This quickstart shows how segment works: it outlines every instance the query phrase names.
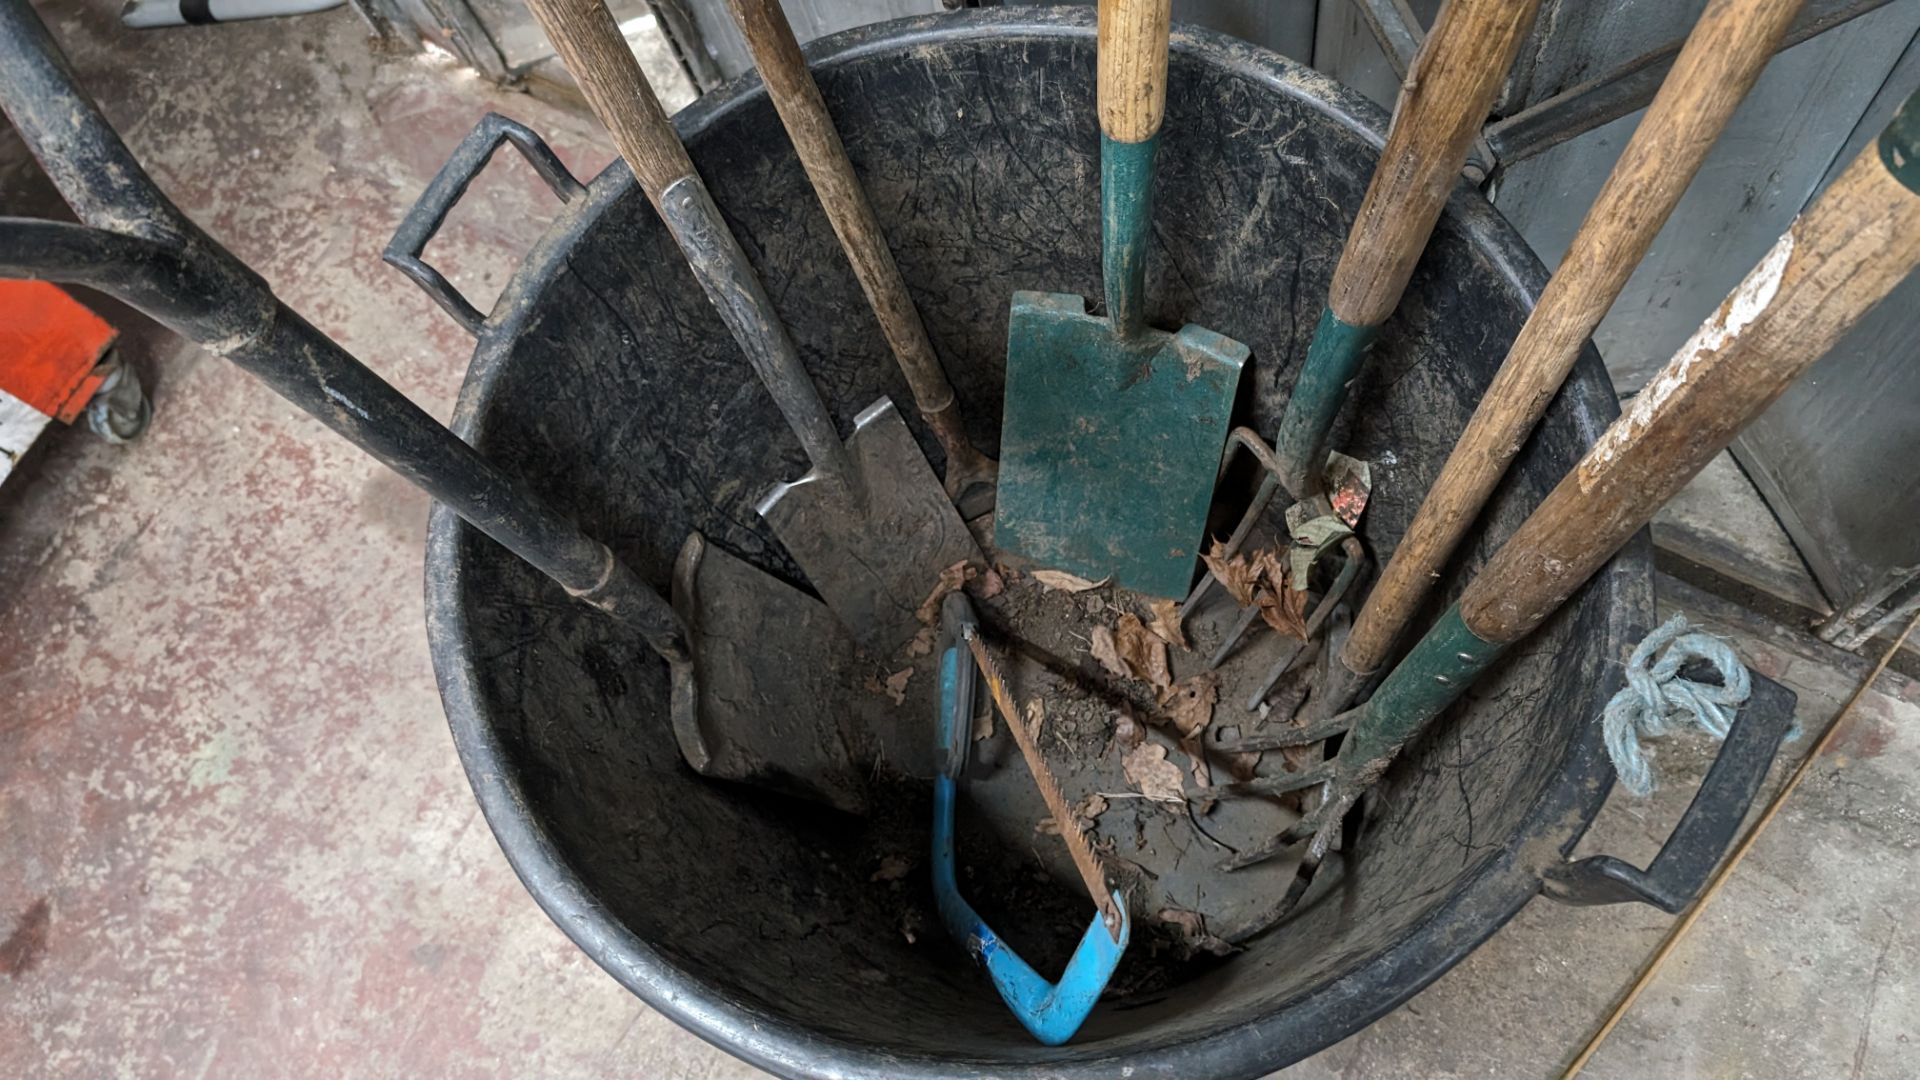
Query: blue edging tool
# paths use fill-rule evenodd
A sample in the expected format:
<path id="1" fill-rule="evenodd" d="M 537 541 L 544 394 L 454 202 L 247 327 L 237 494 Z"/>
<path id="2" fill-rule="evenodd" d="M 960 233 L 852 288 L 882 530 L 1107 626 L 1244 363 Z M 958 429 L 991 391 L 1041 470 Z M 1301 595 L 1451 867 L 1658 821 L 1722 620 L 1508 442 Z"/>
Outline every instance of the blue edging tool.
<path id="1" fill-rule="evenodd" d="M 1036 1039 L 1047 1045 L 1062 1045 L 1079 1030 L 1116 969 L 1131 934 L 1124 896 L 1115 891 L 1113 899 L 1118 915 L 1118 929 L 1110 933 L 1101 912 L 1096 912 L 1058 983 L 1048 983 L 984 922 L 959 893 L 954 864 L 954 820 L 957 783 L 967 763 L 978 669 L 965 637 L 977 624 L 969 601 L 956 591 L 943 602 L 935 744 L 937 762 L 932 843 L 933 883 L 941 917 L 952 937 L 984 964 L 998 992 L 1019 1021 Z"/>

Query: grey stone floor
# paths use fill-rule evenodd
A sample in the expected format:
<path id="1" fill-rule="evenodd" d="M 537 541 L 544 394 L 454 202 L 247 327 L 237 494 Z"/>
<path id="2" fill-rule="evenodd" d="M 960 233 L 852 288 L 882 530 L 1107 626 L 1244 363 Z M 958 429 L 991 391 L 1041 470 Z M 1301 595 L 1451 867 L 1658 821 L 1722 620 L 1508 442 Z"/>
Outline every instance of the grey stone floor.
<path id="1" fill-rule="evenodd" d="M 752 1076 L 752 1071 L 640 1005 L 573 948 L 520 888 L 475 810 L 442 722 L 424 638 L 419 570 L 426 501 L 222 362 L 131 323 L 127 348 L 154 383 L 159 419 L 144 442 L 118 449 L 75 431 L 48 440 L 0 496 L 0 937 L 0 1074 L 11 1076 Z M 612 156 L 589 122 L 524 95 L 499 92 L 433 58 L 373 57 L 351 13 L 134 36 L 117 28 L 111 0 L 53 0 L 41 9 L 128 142 L 187 212 L 259 269 L 290 302 L 438 416 L 447 414 L 471 343 L 440 311 L 378 260 L 391 228 L 473 121 L 492 108 L 532 123 L 584 177 Z M 1592 1077 L 1920 1076 L 1920 927 L 1910 913 L 1920 865 L 1920 689 L 1890 676 L 1590 1070 Z M 1404 1009 L 1285 1074 L 1289 1077 L 1546 1077 L 1572 1052 L 1670 922 L 1652 909 L 1572 910 L 1541 900 Z M 437 239 L 431 254 L 484 307 L 551 213 L 551 199 L 526 167 L 504 154 Z M 1644 860 L 1685 804 L 1707 754 L 1685 740 L 1661 752 L 1668 783 L 1649 801 L 1614 797 L 1584 847 Z M 1859 675 L 1791 634 L 1741 633 L 1743 654 L 1802 693 L 1802 723 L 1817 730 Z M 46 198 L 0 148 L 0 201 L 8 212 L 46 212 Z"/>

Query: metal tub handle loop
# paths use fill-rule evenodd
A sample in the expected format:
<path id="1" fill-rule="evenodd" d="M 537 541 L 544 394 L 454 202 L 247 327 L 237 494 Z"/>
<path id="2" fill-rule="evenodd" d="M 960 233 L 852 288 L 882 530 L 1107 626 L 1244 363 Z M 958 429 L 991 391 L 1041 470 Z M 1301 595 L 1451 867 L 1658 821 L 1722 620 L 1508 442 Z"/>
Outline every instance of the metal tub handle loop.
<path id="1" fill-rule="evenodd" d="M 457 203 L 503 143 L 511 143 L 564 204 L 586 194 L 586 190 L 539 135 L 525 125 L 496 113 L 487 113 L 457 147 L 403 219 L 383 251 L 383 260 L 401 271 L 477 338 L 491 313 L 482 313 L 437 270 L 423 259 L 424 251 Z"/>

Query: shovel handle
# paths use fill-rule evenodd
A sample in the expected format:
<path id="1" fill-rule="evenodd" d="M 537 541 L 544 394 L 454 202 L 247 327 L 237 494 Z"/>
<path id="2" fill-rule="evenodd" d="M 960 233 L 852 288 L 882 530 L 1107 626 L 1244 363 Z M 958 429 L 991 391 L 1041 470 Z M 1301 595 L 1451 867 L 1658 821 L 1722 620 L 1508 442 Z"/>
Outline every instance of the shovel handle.
<path id="1" fill-rule="evenodd" d="M 527 0 L 529 6 L 597 117 L 601 120 L 639 184 L 657 208 L 666 189 L 680 179 L 697 175 L 693 164 L 614 19 L 600 0 Z"/>
<path id="2" fill-rule="evenodd" d="M 1795 222 L 1788 231 L 1492 558 L 1462 596 L 1459 607 L 1467 626 L 1485 641 L 1514 642 L 1544 621 L 1674 494 L 1920 263 L 1920 99 L 1910 97 L 1889 126 Z"/>
<path id="3" fill-rule="evenodd" d="M 899 270 L 779 0 L 728 0 L 731 13 L 810 181 L 914 397 L 916 406 L 947 453 L 948 494 L 959 497 L 957 476 L 976 481 L 992 478 L 992 464 L 972 446 L 959 422 L 953 388 L 941 366 Z"/>
<path id="4" fill-rule="evenodd" d="M 1099 121 L 1103 134 L 1119 143 L 1139 143 L 1151 139 L 1161 128 L 1165 104 L 1171 0 L 1097 0 L 1097 96 Z"/>
<path id="5" fill-rule="evenodd" d="M 821 398 L 747 256 L 725 222 L 603 0 L 527 0 L 529 6 L 654 207 L 682 249 L 695 276 L 817 469 L 837 482 L 852 487 L 859 479 Z"/>
<path id="6" fill-rule="evenodd" d="M 1587 215 L 1561 263 L 1513 345 L 1356 620 L 1341 659 L 1355 673 L 1368 674 L 1380 668 L 1398 636 L 1566 378 L 1585 343 L 1626 284 L 1733 113 L 1762 70 L 1805 0 L 1713 0 L 1697 22 L 1668 76 Z"/>
<path id="7" fill-rule="evenodd" d="M 1328 301 L 1333 314 L 1351 326 L 1373 326 L 1382 323 L 1396 306 L 1445 203 L 1458 181 L 1469 150 L 1531 25 L 1540 0 L 1447 0 L 1402 85 L 1383 152 L 1333 275 Z"/>
<path id="8" fill-rule="evenodd" d="M 1318 493 L 1328 435 L 1379 327 L 1396 307 L 1447 199 L 1457 183 L 1470 148 L 1532 22 L 1540 0 L 1447 0 L 1404 80 L 1382 153 L 1335 269 L 1324 309 L 1275 438 L 1275 450 L 1284 467 L 1278 483 L 1297 499 Z"/>
<path id="9" fill-rule="evenodd" d="M 1887 128 L 1794 223 L 1789 230 L 1492 557 L 1463 593 L 1390 673 L 1364 707 L 1339 755 L 1342 775 L 1335 783 L 1350 794 L 1379 776 L 1400 748 L 1455 700 L 1506 650 L 1542 623 L 1742 429 L 1920 264 L 1920 92 L 1909 98 Z"/>

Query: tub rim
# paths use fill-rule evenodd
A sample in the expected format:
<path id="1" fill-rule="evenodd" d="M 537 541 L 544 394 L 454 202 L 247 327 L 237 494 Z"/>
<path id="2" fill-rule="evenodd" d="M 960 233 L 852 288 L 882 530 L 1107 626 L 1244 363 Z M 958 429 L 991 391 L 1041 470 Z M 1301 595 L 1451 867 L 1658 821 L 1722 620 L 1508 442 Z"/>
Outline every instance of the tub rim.
<path id="1" fill-rule="evenodd" d="M 1541 890 L 1543 872 L 1569 854 L 1601 808 L 1614 781 L 1596 717 L 1620 682 L 1618 665 L 1607 665 L 1586 701 L 1591 721 L 1568 747 L 1556 774 L 1521 820 L 1513 842 L 1389 946 L 1359 960 L 1318 988 L 1304 990 L 1263 1017 L 1148 1051 L 1070 1058 L 1071 1045 L 1025 1061 L 898 1054 L 820 1033 L 728 997 L 698 974 L 676 965 L 617 920 L 586 888 L 548 832 L 536 822 L 491 725 L 469 647 L 460 550 L 470 528 L 443 505 L 433 505 L 424 564 L 431 657 L 453 740 L 484 817 L 517 876 L 543 911 L 577 946 L 632 993 L 688 1030 L 740 1059 L 779 1075 L 936 1077 L 1020 1071 L 1057 1076 L 1110 1076 L 1121 1067 L 1176 1076 L 1252 1076 L 1305 1058 L 1359 1031 L 1414 996 L 1492 936 Z M 588 197 L 568 203 L 521 261 L 482 330 L 458 398 L 451 428 L 475 446 L 485 435 L 481 417 L 536 299 L 563 266 L 574 241 L 634 185 L 625 164 L 617 159 L 588 184 Z M 817 40 L 805 49 L 812 66 L 825 69 L 878 53 L 980 35 L 1090 38 L 1096 26 L 1090 9 L 1001 7 L 916 17 L 861 27 Z M 1175 25 L 1171 48 L 1295 98 L 1379 150 L 1389 116 L 1365 97 L 1304 65 L 1217 32 Z M 1519 233 L 1464 181 L 1449 200 L 1445 213 L 1529 307 L 1536 302 L 1548 273 Z M 1652 570 L 1649 534 L 1643 529 L 1587 587 L 1611 594 L 1599 655 L 1618 655 L 1651 624 Z M 684 139 L 765 93 L 756 75 L 749 73 L 698 99 L 673 119 Z M 1618 412 L 1617 402 L 1575 414 L 1577 434 L 1590 445 Z M 1584 348 L 1576 373 L 1603 372 L 1596 349 Z"/>

